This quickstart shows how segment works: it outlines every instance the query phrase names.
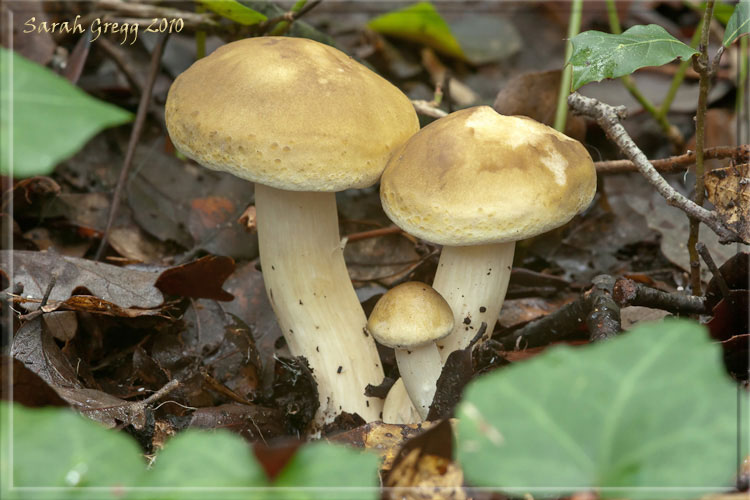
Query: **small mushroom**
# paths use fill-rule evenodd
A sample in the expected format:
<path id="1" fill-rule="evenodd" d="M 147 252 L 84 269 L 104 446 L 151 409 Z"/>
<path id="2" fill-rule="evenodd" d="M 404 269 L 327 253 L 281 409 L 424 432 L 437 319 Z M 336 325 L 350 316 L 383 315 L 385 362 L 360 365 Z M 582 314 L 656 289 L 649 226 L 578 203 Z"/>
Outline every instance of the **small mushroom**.
<path id="1" fill-rule="evenodd" d="M 422 419 L 413 404 L 407 392 L 402 378 L 398 378 L 394 383 L 386 396 L 383 406 L 382 422 L 390 424 L 414 424 L 419 423 Z"/>
<path id="2" fill-rule="evenodd" d="M 168 95 L 165 112 L 170 136 L 177 149 L 206 167 L 227 172 L 255 182 L 255 200 L 260 257 L 266 291 L 292 355 L 306 357 L 319 387 L 320 407 L 316 416 L 317 426 L 330 421 L 343 410 L 371 421 L 379 418 L 383 400 L 364 396 L 365 386 L 382 382 L 383 372 L 373 339 L 363 334 L 366 318 L 352 285 L 343 257 L 334 192 L 376 184 L 393 150 L 419 129 L 418 118 L 408 98 L 395 86 L 335 48 L 307 39 L 287 37 L 259 37 L 232 42 L 199 60 L 173 82 Z"/>
<path id="3" fill-rule="evenodd" d="M 454 323 L 453 313 L 444 298 L 429 285 L 419 282 L 407 282 L 392 288 L 379 299 L 368 319 L 367 330 L 381 344 L 394 348 L 396 360 L 403 383 L 410 398 L 422 419 L 426 418 L 436 390 L 436 384 L 442 369 L 442 362 L 435 341 L 444 337 L 452 331 Z"/>
<path id="4" fill-rule="evenodd" d="M 581 143 L 529 118 L 500 115 L 490 107 L 482 106 L 462 110 L 435 121 L 418 132 L 392 156 L 381 180 L 381 199 L 385 212 L 394 223 L 406 231 L 427 241 L 444 245 L 433 285 L 448 301 L 455 315 L 455 327 L 451 334 L 438 343 L 443 363 L 453 351 L 466 348 L 484 321 L 487 325 L 486 337 L 491 335 L 504 299 L 510 275 L 516 241 L 540 234 L 565 224 L 590 203 L 596 190 L 596 171 L 590 156 Z"/>

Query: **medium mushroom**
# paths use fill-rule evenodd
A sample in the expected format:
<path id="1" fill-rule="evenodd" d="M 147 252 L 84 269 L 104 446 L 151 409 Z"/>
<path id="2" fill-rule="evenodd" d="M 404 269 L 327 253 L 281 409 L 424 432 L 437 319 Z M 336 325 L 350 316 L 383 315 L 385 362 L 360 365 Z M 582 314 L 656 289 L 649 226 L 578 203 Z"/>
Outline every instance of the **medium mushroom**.
<path id="1" fill-rule="evenodd" d="M 442 363 L 439 351 L 435 342 L 449 334 L 453 330 L 454 322 L 453 313 L 444 298 L 430 286 L 420 282 L 406 282 L 389 290 L 378 300 L 367 322 L 367 330 L 378 342 L 395 350 L 395 355 L 400 374 L 407 393 L 422 419 L 426 418 L 436 390 L 436 384 L 442 370 Z"/>
<path id="2" fill-rule="evenodd" d="M 506 293 L 516 241 L 540 234 L 564 224 L 592 201 L 596 188 L 596 173 L 591 157 L 580 143 L 547 126 L 525 117 L 500 115 L 486 105 L 462 110 L 435 121 L 417 133 L 392 156 L 381 180 L 381 200 L 385 211 L 392 221 L 407 232 L 443 247 L 433 286 L 449 303 L 455 315 L 455 327 L 451 334 L 438 343 L 443 361 L 455 350 L 466 348 L 483 321 L 487 324 L 486 337 L 491 335 Z"/>
<path id="3" fill-rule="evenodd" d="M 260 257 L 266 290 L 292 355 L 306 357 L 317 381 L 321 405 L 316 416 L 317 425 L 330 421 L 343 410 L 361 415 L 367 421 L 379 419 L 383 400 L 363 396 L 366 385 L 382 383 L 383 372 L 373 339 L 365 332 L 366 318 L 352 285 L 345 263 L 339 233 L 335 191 L 371 186 L 377 181 L 392 151 L 419 129 L 418 118 L 409 100 L 399 89 L 337 49 L 311 40 L 285 37 L 261 37 L 232 42 L 199 60 L 173 82 L 166 104 L 166 120 L 171 140 L 181 152 L 206 167 L 225 171 L 254 182 Z"/>

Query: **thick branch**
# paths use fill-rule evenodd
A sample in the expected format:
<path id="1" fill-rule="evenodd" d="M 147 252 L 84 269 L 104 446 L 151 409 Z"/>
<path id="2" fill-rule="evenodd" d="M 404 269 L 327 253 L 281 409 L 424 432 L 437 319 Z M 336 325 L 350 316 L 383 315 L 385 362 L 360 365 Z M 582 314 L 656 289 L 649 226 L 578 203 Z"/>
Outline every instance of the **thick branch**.
<path id="1" fill-rule="evenodd" d="M 665 292 L 633 281 L 627 278 L 620 278 L 614 283 L 613 298 L 620 307 L 633 306 L 639 306 L 659 309 L 680 315 L 705 314 L 706 310 L 704 297 Z"/>
<path id="2" fill-rule="evenodd" d="M 625 117 L 626 111 L 624 107 L 613 107 L 592 98 L 573 93 L 568 98 L 569 105 L 578 113 L 588 116 L 596 120 L 608 136 L 635 165 L 640 173 L 653 185 L 669 204 L 682 210 L 690 216 L 701 221 L 719 236 L 722 243 L 743 242 L 739 235 L 724 225 L 717 213 L 708 210 L 698 205 L 673 189 L 654 167 L 628 134 L 620 121 Z"/>

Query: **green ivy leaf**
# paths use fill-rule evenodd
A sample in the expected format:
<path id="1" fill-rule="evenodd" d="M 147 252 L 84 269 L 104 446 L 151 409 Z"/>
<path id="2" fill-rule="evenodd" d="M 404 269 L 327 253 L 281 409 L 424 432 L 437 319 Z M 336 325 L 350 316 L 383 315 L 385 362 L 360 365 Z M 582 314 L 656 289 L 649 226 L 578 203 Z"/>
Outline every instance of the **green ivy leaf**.
<path id="1" fill-rule="evenodd" d="M 104 498 L 117 498 L 129 487 L 139 485 L 146 471 L 146 464 L 135 441 L 124 433 L 112 431 L 67 409 L 51 408 L 33 409 L 1 402 L 3 418 L 13 411 L 12 428 L 8 418 L 3 419 L 3 439 L 6 432 L 13 435 L 12 448 L 7 448 L 2 455 L 12 453 L 12 458 L 5 456 L 1 467 L 6 467 L 12 463 L 12 483 L 14 488 L 58 487 L 53 490 L 12 490 L 8 492 L 18 498 L 57 498 L 62 499 L 91 497 Z M 106 487 L 106 490 L 92 491 L 86 487 Z"/>
<path id="2" fill-rule="evenodd" d="M 274 491 L 274 498 L 286 498 L 298 500 L 334 500 L 338 499 L 375 500 L 381 497 L 378 485 L 378 466 L 379 460 L 375 455 L 342 446 L 315 441 L 298 449 L 295 454 L 276 479 L 274 486 L 281 488 Z"/>
<path id="3" fill-rule="evenodd" d="M 550 497 L 599 487 L 601 498 L 691 498 L 732 486 L 736 465 L 736 389 L 721 365 L 721 349 L 696 322 L 677 320 L 641 326 L 615 339 L 580 348 L 556 347 L 528 361 L 484 376 L 469 385 L 458 408 L 458 458 L 470 484 L 501 489 L 519 496 L 526 492 Z"/>
<path id="4" fill-rule="evenodd" d="M 459 43 L 452 33 L 448 24 L 430 2 L 419 2 L 413 5 L 379 16 L 368 23 L 369 28 L 379 33 L 423 44 L 433 48 L 447 55 L 459 58 L 465 58 Z"/>
<path id="5" fill-rule="evenodd" d="M 265 15 L 242 4 L 235 0 L 199 0 L 200 4 L 212 11 L 224 17 L 240 24 L 249 26 L 257 24 L 268 19 Z"/>
<path id="6" fill-rule="evenodd" d="M 729 47 L 735 40 L 744 35 L 750 34 L 750 0 L 741 0 L 736 6 L 727 24 L 724 37 L 723 44 L 725 47 Z"/>
<path id="7" fill-rule="evenodd" d="M 587 31 L 572 38 L 573 53 L 569 61 L 573 73 L 572 86 L 574 91 L 587 83 L 599 81 L 605 78 L 616 78 L 630 74 L 642 67 L 663 65 L 677 58 L 688 59 L 699 52 L 671 36 L 663 27 L 656 25 L 640 25 L 632 27 L 619 35 L 610 34 L 597 31 Z"/>
<path id="8" fill-rule="evenodd" d="M 714 5 L 713 16 L 715 19 L 719 21 L 722 25 L 726 26 L 734 10 L 735 6 L 733 3 L 729 3 L 717 1 Z M 701 2 L 700 7 L 701 10 L 704 10 L 706 6 L 706 2 Z"/>
<path id="9" fill-rule="evenodd" d="M 248 444 L 240 437 L 227 431 L 208 432 L 188 430 L 179 434 L 168 441 L 163 450 L 159 452 L 148 478 L 148 486 L 168 487 L 159 495 L 162 500 L 183 500 L 192 498 L 201 499 L 209 497 L 221 499 L 234 498 L 240 499 L 248 498 L 248 490 L 231 491 L 224 488 L 233 488 L 266 487 L 268 484 L 265 473 L 254 457 Z"/>
<path id="10" fill-rule="evenodd" d="M 18 178 L 49 174 L 57 164 L 73 155 L 94 135 L 105 128 L 126 123 L 132 119 L 132 114 L 106 102 L 95 99 L 53 72 L 4 48 L 0 48 L 0 151 L 0 173 Z"/>

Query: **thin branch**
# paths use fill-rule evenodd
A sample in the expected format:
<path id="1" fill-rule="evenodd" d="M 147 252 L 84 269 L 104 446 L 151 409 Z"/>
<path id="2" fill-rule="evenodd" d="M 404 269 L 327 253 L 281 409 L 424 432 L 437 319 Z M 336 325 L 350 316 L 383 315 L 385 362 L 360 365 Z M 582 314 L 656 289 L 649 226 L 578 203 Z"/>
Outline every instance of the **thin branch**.
<path id="1" fill-rule="evenodd" d="M 190 25 L 195 28 L 206 27 L 218 27 L 219 24 L 212 14 L 203 14 L 171 8 L 117 0 L 98 0 L 95 4 L 95 8 L 115 12 L 122 15 L 142 18 L 142 22 L 148 25 L 152 22 L 153 18 L 181 19 L 186 26 Z"/>
<path id="2" fill-rule="evenodd" d="M 162 56 L 169 34 L 164 32 L 159 38 L 153 50 L 148 79 L 140 100 L 127 151 L 114 193 L 109 212 L 107 224 L 94 259 L 96 261 L 100 260 L 106 248 L 108 239 L 117 211 L 124 186 L 127 180 L 136 147 L 139 141 L 151 100 L 154 83 L 159 72 Z"/>
<path id="3" fill-rule="evenodd" d="M 737 146 L 724 146 L 711 148 L 704 150 L 704 159 L 722 159 L 731 158 L 737 163 L 745 163 L 750 162 L 750 143 Z M 669 173 L 680 172 L 695 164 L 695 159 L 696 155 L 695 151 L 688 151 L 687 153 L 662 159 L 650 160 L 651 164 L 660 172 L 665 173 Z M 625 160 L 600 161 L 594 163 L 598 174 L 614 174 L 639 171 L 632 161 L 624 159 Z"/>
<path id="4" fill-rule="evenodd" d="M 288 31 L 293 23 L 302 17 L 315 7 L 320 4 L 323 0 L 315 0 L 304 5 L 301 9 L 297 10 L 293 8 L 276 17 L 270 18 L 257 25 L 257 32 L 260 34 L 271 32 L 271 35 L 278 36 L 282 35 Z"/>
<path id="5" fill-rule="evenodd" d="M 426 116 L 436 118 L 440 118 L 446 116 L 449 114 L 445 111 L 436 107 L 433 103 L 425 100 L 412 100 L 412 104 L 415 109 L 417 113 Z"/>
<path id="6" fill-rule="evenodd" d="M 705 244 L 699 241 L 696 245 L 697 250 L 711 272 L 715 280 L 718 285 L 722 295 L 726 301 L 731 300 L 731 291 L 723 275 L 719 269 Z"/>
<path id="7" fill-rule="evenodd" d="M 626 110 L 624 106 L 616 107 L 611 106 L 592 98 L 573 93 L 569 96 L 568 101 L 571 107 L 577 112 L 595 119 L 606 134 L 636 166 L 638 170 L 657 190 L 665 199 L 667 203 L 680 209 L 704 223 L 719 236 L 721 243 L 744 242 L 740 236 L 724 224 L 719 215 L 698 205 L 673 189 L 654 167 L 628 134 L 620 121 L 626 116 Z"/>

